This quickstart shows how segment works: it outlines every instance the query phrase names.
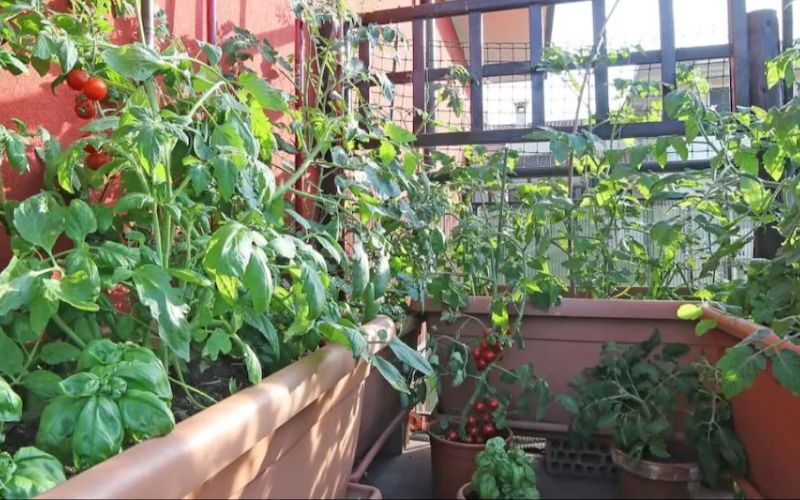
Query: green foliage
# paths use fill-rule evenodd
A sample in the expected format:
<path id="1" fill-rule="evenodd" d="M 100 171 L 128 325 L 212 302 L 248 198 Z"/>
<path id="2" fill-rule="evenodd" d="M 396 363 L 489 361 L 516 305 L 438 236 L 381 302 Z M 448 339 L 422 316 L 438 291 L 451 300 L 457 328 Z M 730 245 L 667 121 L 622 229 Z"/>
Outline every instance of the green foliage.
<path id="1" fill-rule="evenodd" d="M 585 371 L 583 378 L 575 378 L 570 384 L 575 394 L 562 394 L 557 397 L 558 403 L 573 415 L 570 431 L 573 438 L 579 441 L 589 439 L 598 428 L 613 429 L 615 445 L 635 460 L 667 460 L 675 452 L 678 441 L 676 422 L 680 414 L 685 420 L 686 444 L 696 452 L 709 483 L 715 484 L 721 471 L 728 470 L 741 474 L 746 470 L 746 460 L 743 448 L 734 434 L 730 405 L 719 391 L 720 386 L 725 390 L 724 373 L 702 360 L 689 364 L 682 364 L 681 357 L 688 353 L 688 347 L 676 344 L 660 346 L 660 335 L 657 329 L 648 340 L 642 343 L 625 346 L 610 343 L 603 345 L 601 363 Z"/>
<path id="2" fill-rule="evenodd" d="M 124 442 L 136 442 L 168 433 L 176 425 L 169 404 L 173 396 L 166 371 L 160 360 L 148 349 L 132 344 L 116 344 L 107 340 L 96 340 L 81 355 L 78 365 L 81 370 L 59 382 L 60 392 L 42 412 L 36 439 L 37 446 L 55 455 L 65 462 L 71 461 L 78 470 L 90 467 L 120 452 Z"/>
<path id="3" fill-rule="evenodd" d="M 485 450 L 479 453 L 476 458 L 476 469 L 472 476 L 471 486 L 481 500 L 518 499 L 539 499 L 540 495 L 536 487 L 536 477 L 530 459 L 521 448 L 514 447 L 510 450 L 505 450 L 505 441 L 500 437 L 494 437 L 487 441 Z"/>
<path id="4" fill-rule="evenodd" d="M 37 444 L 80 470 L 113 456 L 132 443 L 169 432 L 175 424 L 170 407 L 173 382 L 196 412 L 216 401 L 190 379 L 218 362 L 233 365 L 232 391 L 245 379 L 250 384 L 319 348 L 323 342 L 340 344 L 381 372 L 409 403 L 423 394 L 433 369 L 417 351 L 391 344 L 400 361 L 396 365 L 374 355 L 358 325 L 380 314 L 401 315 L 400 268 L 392 266 L 391 235 L 405 230 L 403 220 L 411 217 L 417 226 L 435 227 L 427 207 L 415 205 L 415 201 L 438 193 L 423 170 L 414 135 L 368 106 L 347 107 L 339 91 L 370 80 L 391 94 L 391 81 L 356 61 L 342 61 L 343 72 L 334 71 L 342 54 L 366 41 L 375 47 L 401 40 L 393 29 L 361 26 L 354 15 L 337 2 L 292 2 L 296 13 L 303 20 L 315 51 L 304 69 L 318 96 L 314 103 L 300 102 L 260 77 L 248 62 L 258 53 L 290 82 L 294 68 L 266 42 L 236 27 L 217 48 L 201 43 L 191 50 L 159 21 L 153 46 L 138 42 L 117 45 L 109 40 L 114 27 L 110 16 L 124 17 L 136 27 L 136 2 L 82 1 L 61 13 L 43 2 L 0 0 L 0 70 L 20 74 L 32 68 L 44 76 L 55 63 L 58 73 L 52 87 L 62 86 L 69 71 L 80 68 L 108 84 L 108 99 L 96 104 L 98 117 L 85 123 L 81 139 L 61 146 L 46 129 L 30 130 L 18 120 L 14 129 L 0 126 L 0 156 L 19 172 L 28 170 L 28 145 L 34 142 L 45 167 L 45 191 L 20 202 L 0 197 L 0 217 L 11 238 L 14 257 L 0 276 L 0 424 L 11 426 L 21 419 L 38 422 Z M 355 176 L 338 176 L 332 191 L 303 193 L 295 187 L 319 166 L 328 177 L 333 166 L 360 172 Z M 345 39 L 332 45 L 322 25 L 350 25 Z M 85 163 L 91 147 L 108 155 L 110 160 L 95 171 Z M 348 257 L 345 242 L 352 234 L 360 249 Z M 380 141 L 391 154 L 367 151 L 371 142 Z M 296 166 L 293 152 L 304 159 Z"/>
<path id="5" fill-rule="evenodd" d="M 65 480 L 63 468 L 60 462 L 54 457 L 34 447 L 22 447 L 12 456 L 6 452 L 0 452 L 0 497 L 5 499 L 32 498 L 52 488 Z"/>

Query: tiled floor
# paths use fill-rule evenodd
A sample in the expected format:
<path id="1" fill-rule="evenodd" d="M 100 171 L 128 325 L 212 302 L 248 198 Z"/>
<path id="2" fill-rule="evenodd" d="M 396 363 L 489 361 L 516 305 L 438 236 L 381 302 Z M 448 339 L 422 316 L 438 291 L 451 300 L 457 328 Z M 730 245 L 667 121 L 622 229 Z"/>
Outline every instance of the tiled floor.
<path id="1" fill-rule="evenodd" d="M 402 455 L 377 457 L 361 482 L 377 487 L 381 492 L 384 499 L 433 499 L 429 444 L 425 442 L 412 440 Z M 544 465 L 538 457 L 534 462 L 536 470 L 539 490 L 543 499 L 611 499 L 618 498 L 618 488 L 615 480 L 584 479 L 571 477 L 551 476 L 544 471 Z M 702 499 L 729 499 L 733 497 L 731 493 L 711 491 L 702 489 L 695 498 Z"/>
<path id="2" fill-rule="evenodd" d="M 427 442 L 411 441 L 406 451 L 402 455 L 390 457 L 377 457 L 362 482 L 378 487 L 385 499 L 425 499 L 432 498 L 432 487 L 429 446 Z M 537 471 L 538 486 L 543 499 L 555 499 L 583 498 L 592 499 L 616 499 L 617 489 L 614 481 L 570 478 L 550 476 L 544 472 L 542 464 L 538 462 L 534 464 Z"/>

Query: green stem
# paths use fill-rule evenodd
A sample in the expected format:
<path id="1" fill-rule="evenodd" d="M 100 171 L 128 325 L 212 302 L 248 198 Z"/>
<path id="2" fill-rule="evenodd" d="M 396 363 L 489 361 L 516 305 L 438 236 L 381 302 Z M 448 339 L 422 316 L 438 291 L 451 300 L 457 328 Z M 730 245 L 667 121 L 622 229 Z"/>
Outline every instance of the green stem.
<path id="1" fill-rule="evenodd" d="M 75 331 L 56 313 L 52 318 L 53 322 L 76 344 L 84 350 L 87 346 L 86 342 L 81 339 Z"/>

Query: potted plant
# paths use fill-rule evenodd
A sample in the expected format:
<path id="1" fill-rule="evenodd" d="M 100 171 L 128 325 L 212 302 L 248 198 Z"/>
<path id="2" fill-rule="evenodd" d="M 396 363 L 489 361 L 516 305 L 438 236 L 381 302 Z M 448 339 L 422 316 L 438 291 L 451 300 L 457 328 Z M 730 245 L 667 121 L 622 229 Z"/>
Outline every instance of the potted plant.
<path id="1" fill-rule="evenodd" d="M 511 499 L 528 499 L 537 500 L 541 498 L 536 486 L 536 475 L 531 464 L 531 460 L 521 448 L 515 447 L 507 448 L 506 443 L 500 437 L 495 437 L 488 440 L 484 451 L 478 454 L 476 458 L 476 468 L 470 483 L 463 485 L 457 495 L 458 499 L 492 500 Z"/>
<path id="2" fill-rule="evenodd" d="M 368 169 L 393 183 L 396 163 L 375 164 L 376 154 L 356 154 L 356 145 L 378 139 L 401 154 L 411 141 L 380 116 L 360 113 L 349 122 L 327 115 L 325 99 L 293 109 L 291 98 L 259 77 L 247 64 L 256 52 L 286 75 L 292 69 L 268 44 L 237 28 L 219 48 L 203 44 L 191 51 L 158 25 L 159 43 L 146 43 L 143 19 L 138 16 L 139 42 L 117 45 L 107 39 L 113 28 L 107 3 L 76 4 L 62 13 L 42 3 L 6 2 L 1 14 L 3 67 L 15 71 L 30 64 L 45 76 L 54 62 L 54 86 L 66 81 L 79 100 L 75 114 L 86 135 L 63 147 L 49 134 L 18 123 L 16 130 L 0 126 L 0 155 L 18 172 L 29 169 L 26 146 L 34 138 L 44 144 L 37 152 L 46 169 L 45 190 L 23 201 L 0 198 L 1 221 L 11 234 L 14 257 L 0 274 L 0 438 L 0 478 L 8 496 L 41 494 L 64 479 L 63 466 L 77 474 L 45 496 L 239 496 L 335 496 L 343 494 L 351 473 L 361 415 L 364 382 L 374 367 L 395 390 L 411 395 L 416 372 L 431 377 L 433 369 L 412 348 L 395 338 L 396 323 L 380 313 L 395 310 L 385 299 L 391 280 L 386 244 L 377 235 L 380 220 L 364 214 L 372 205 L 351 203 L 355 195 L 376 198 L 370 177 L 355 180 L 326 195 L 309 195 L 324 208 L 325 220 L 306 220 L 286 207 L 296 181 L 313 165 L 330 158 L 351 169 Z M 311 37 L 322 37 L 322 22 L 344 22 L 350 15 L 335 7 L 320 9 L 295 1 L 295 13 L 304 18 Z M 308 81 L 337 88 L 370 77 L 363 68 L 332 79 L 310 72 Z M 303 483 L 273 480 L 302 465 L 321 478 Z M 348 256 L 339 241 L 345 230 L 363 240 L 363 250 Z M 303 137 L 296 148 L 304 160 L 297 166 L 284 153 L 296 151 L 281 136 L 295 133 Z M 346 43 L 355 46 L 373 36 L 365 27 L 353 27 Z M 387 346 L 399 361 L 410 366 L 407 376 L 376 352 Z M 400 194 L 392 192 L 377 199 L 400 204 Z M 154 479 L 167 475 L 177 479 L 166 485 Z M 418 179 L 411 171 L 402 181 L 412 185 Z M 282 181 L 275 172 L 290 172 Z"/>
<path id="3" fill-rule="evenodd" d="M 573 437 L 579 441 L 587 439 L 599 429 L 612 429 L 614 444 L 612 456 L 619 473 L 621 492 L 624 498 L 690 498 L 702 481 L 701 471 L 709 484 L 715 485 L 722 472 L 744 473 L 746 465 L 744 449 L 734 433 L 730 405 L 721 394 L 719 372 L 703 359 L 684 365 L 679 360 L 689 352 L 686 346 L 675 344 L 660 346 L 660 335 L 657 330 L 646 342 L 626 346 L 610 343 L 603 346 L 602 359 L 597 366 L 587 369 L 583 377 L 572 382 L 575 393 L 557 396 L 558 402 L 574 415 L 570 428 Z"/>

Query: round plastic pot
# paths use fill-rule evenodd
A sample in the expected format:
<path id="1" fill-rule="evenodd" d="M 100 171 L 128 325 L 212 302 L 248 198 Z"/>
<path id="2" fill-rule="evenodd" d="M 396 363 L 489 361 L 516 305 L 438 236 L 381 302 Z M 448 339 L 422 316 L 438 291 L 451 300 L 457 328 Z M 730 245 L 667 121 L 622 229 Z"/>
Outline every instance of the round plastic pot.
<path id="1" fill-rule="evenodd" d="M 695 462 L 660 462 L 644 460 L 634 461 L 625 453 L 614 447 L 612 451 L 612 458 L 617 467 L 620 487 L 620 496 L 624 499 L 659 499 L 692 498 L 699 487 L 701 474 L 699 464 Z"/>
<path id="2" fill-rule="evenodd" d="M 429 430 L 434 492 L 435 497 L 441 499 L 450 499 L 455 498 L 460 488 L 470 481 L 475 469 L 475 460 L 477 455 L 485 449 L 485 444 L 471 444 L 449 441 Z M 513 435 L 510 429 L 504 429 L 507 434 L 506 443 L 510 445 Z M 436 428 L 435 422 L 431 422 L 429 429 Z"/>
<path id="3" fill-rule="evenodd" d="M 758 374 L 751 387 L 733 398 L 731 402 L 736 433 L 745 448 L 748 461 L 748 471 L 746 478 L 736 478 L 746 498 L 794 498 L 800 495 L 800 476 L 796 470 L 800 460 L 800 448 L 796 444 L 797 423 L 800 418 L 800 399 L 779 384 L 772 373 L 772 361 L 768 361 L 766 370 Z M 716 331 L 737 342 L 747 338 L 766 327 L 744 319 L 728 315 L 712 308 L 705 308 L 702 317 L 717 322 Z M 771 346 L 776 352 L 791 350 L 800 354 L 800 347 L 790 342 L 785 342 L 773 332 L 769 332 L 758 341 L 760 347 Z"/>
<path id="4" fill-rule="evenodd" d="M 471 488 L 471 483 L 467 483 L 463 485 L 459 489 L 456 496 L 457 500 L 466 500 L 467 498 L 467 494 L 470 492 Z"/>

